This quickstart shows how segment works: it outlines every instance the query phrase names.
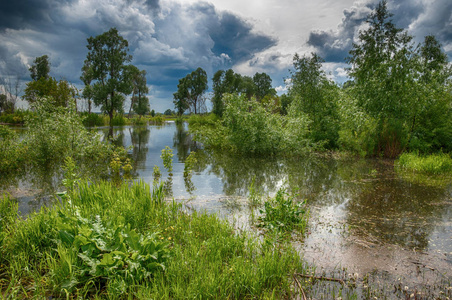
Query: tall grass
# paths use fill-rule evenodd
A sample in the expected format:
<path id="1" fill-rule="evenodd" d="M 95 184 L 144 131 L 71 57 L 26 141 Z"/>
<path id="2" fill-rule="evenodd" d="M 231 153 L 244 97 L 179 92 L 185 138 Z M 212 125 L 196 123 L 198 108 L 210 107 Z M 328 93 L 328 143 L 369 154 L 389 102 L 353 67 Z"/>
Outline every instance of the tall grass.
<path id="1" fill-rule="evenodd" d="M 164 201 L 162 184 L 152 188 L 141 182 L 123 184 L 118 187 L 108 182 L 91 183 L 80 182 L 77 189 L 70 191 L 51 208 L 46 208 L 23 219 L 8 218 L 1 229 L 2 243 L 0 248 L 1 266 L 0 289 L 3 296 L 12 298 L 47 297 L 119 299 L 132 298 L 144 299 L 157 298 L 221 298 L 289 298 L 292 283 L 290 275 L 302 268 L 301 258 L 287 243 L 276 244 L 271 241 L 263 242 L 242 232 L 235 231 L 231 225 L 215 216 L 197 212 L 186 214 L 180 204 Z M 10 217 L 17 213 L 17 207 L 7 212 Z M 11 202 L 2 198 L 2 207 Z"/>
<path id="2" fill-rule="evenodd" d="M 450 155 L 443 153 L 434 154 L 422 156 L 417 153 L 402 153 L 396 162 L 396 165 L 402 168 L 419 172 L 427 173 L 432 174 L 437 174 L 452 173 L 452 159 Z"/>

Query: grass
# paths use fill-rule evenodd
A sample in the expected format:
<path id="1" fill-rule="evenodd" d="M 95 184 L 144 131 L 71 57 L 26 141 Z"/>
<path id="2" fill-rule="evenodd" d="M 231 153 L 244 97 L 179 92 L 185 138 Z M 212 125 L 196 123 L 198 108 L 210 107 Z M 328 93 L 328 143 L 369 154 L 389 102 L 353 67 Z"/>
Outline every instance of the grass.
<path id="1" fill-rule="evenodd" d="M 441 174 L 452 173 L 452 159 L 450 155 L 443 153 L 433 154 L 425 156 L 422 156 L 416 153 L 403 153 L 396 162 L 396 165 L 402 168 L 418 172 L 432 174 Z"/>
<path id="2" fill-rule="evenodd" d="M 152 189 L 142 182 L 123 184 L 118 187 L 108 182 L 90 183 L 81 181 L 76 188 L 67 194 L 51 208 L 45 208 L 24 218 L 16 218 L 18 208 L 10 198 L 4 196 L 0 202 L 2 209 L 0 256 L 0 289 L 5 298 L 39 298 L 50 297 L 117 299 L 134 298 L 220 298 L 290 298 L 292 286 L 291 274 L 302 271 L 302 260 L 288 243 L 275 243 L 264 238 L 264 242 L 243 232 L 236 232 L 231 225 L 215 216 L 197 212 L 185 214 L 180 204 L 163 201 L 163 188 L 159 184 Z"/>

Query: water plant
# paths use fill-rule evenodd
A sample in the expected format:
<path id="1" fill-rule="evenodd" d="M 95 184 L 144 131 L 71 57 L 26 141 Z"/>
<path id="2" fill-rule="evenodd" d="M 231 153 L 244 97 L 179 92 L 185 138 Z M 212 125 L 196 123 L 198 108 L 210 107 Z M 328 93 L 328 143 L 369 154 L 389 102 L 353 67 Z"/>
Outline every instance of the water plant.
<path id="1" fill-rule="evenodd" d="M 289 232 L 296 229 L 303 235 L 307 227 L 309 213 L 306 207 L 306 201 L 300 202 L 295 201 L 295 196 L 291 196 L 283 189 L 279 189 L 274 198 L 270 198 L 264 202 L 264 209 L 260 210 L 262 216 L 258 218 L 258 226 L 262 227 L 269 230 L 274 230 L 282 232 Z"/>
<path id="2" fill-rule="evenodd" d="M 160 156 L 163 162 L 163 164 L 165 168 L 168 172 L 170 176 L 172 176 L 173 164 L 172 158 L 173 156 L 172 149 L 168 146 L 167 146 L 160 152 L 162 153 L 161 156 Z"/>

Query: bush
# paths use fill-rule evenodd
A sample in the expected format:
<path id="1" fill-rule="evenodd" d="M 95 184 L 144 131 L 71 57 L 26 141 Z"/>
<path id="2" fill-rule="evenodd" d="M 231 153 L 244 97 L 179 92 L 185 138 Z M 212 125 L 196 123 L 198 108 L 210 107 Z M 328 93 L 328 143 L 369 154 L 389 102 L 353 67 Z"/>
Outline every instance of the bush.
<path id="1" fill-rule="evenodd" d="M 110 125 L 113 126 L 123 126 L 127 125 L 127 121 L 125 117 L 124 119 L 124 116 L 120 114 L 116 114 L 113 118 Z"/>
<path id="2" fill-rule="evenodd" d="M 40 98 L 32 105 L 36 112 L 35 116 L 28 119 L 26 124 L 29 129 L 24 140 L 24 144 L 29 146 L 29 156 L 32 163 L 45 164 L 52 163 L 61 163 L 67 156 L 71 156 L 79 165 L 89 165 L 89 169 L 96 169 L 96 167 L 107 167 L 106 161 L 108 162 L 113 152 L 113 146 L 107 143 L 103 143 L 99 134 L 89 132 L 83 125 L 80 117 L 73 106 L 65 107 L 56 107 L 51 98 Z"/>
<path id="3" fill-rule="evenodd" d="M 158 115 L 154 117 L 151 117 L 149 120 L 150 125 L 151 124 L 158 125 L 160 125 L 164 124 L 165 120 L 163 116 L 159 115 Z"/>
<path id="4" fill-rule="evenodd" d="M 259 103 L 253 99 L 249 101 L 244 95 L 240 96 L 234 94 L 224 95 L 224 101 L 226 105 L 222 120 L 221 121 L 212 116 L 202 118 L 196 116 L 189 119 L 190 129 L 194 136 L 194 139 L 199 141 L 210 147 L 221 148 L 238 152 L 243 154 L 268 155 L 294 155 L 306 152 L 312 149 L 315 145 L 309 138 L 309 120 L 302 114 L 291 118 L 272 113 L 267 107 Z"/>
<path id="5" fill-rule="evenodd" d="M 17 110 L 13 113 L 7 114 L 1 114 L 0 117 L 0 123 L 22 125 L 25 123 L 26 118 L 34 114 L 34 113 L 27 110 L 19 110 L 21 109 Z"/>
<path id="6" fill-rule="evenodd" d="M 148 119 L 145 117 L 139 116 L 135 116 L 137 117 L 133 117 L 130 121 L 133 125 L 138 125 L 136 126 L 145 125 L 148 123 Z"/>
<path id="7" fill-rule="evenodd" d="M 105 125 L 103 116 L 102 115 L 94 113 L 83 112 L 81 114 L 83 125 L 87 127 L 98 127 L 103 126 Z"/>
<path id="8" fill-rule="evenodd" d="M 18 170 L 23 164 L 27 157 L 27 152 L 28 148 L 24 142 L 19 140 L 16 134 L 11 129 L 4 125 L 0 125 L 0 172 L 8 172 Z"/>

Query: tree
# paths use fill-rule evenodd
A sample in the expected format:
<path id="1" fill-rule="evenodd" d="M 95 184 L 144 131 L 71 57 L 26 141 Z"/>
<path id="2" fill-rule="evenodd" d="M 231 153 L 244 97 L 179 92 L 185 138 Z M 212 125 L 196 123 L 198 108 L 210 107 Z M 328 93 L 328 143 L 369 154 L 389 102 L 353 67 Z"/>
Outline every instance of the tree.
<path id="1" fill-rule="evenodd" d="M 231 94 L 240 92 L 240 88 L 242 80 L 241 74 L 236 74 L 231 68 L 226 71 L 222 70 L 218 70 L 214 75 L 212 79 L 213 83 L 213 98 L 212 96 L 213 107 L 212 111 L 218 116 L 222 117 L 224 110 L 224 106 L 223 95 L 226 93 Z"/>
<path id="2" fill-rule="evenodd" d="M 253 77 L 253 81 L 255 86 L 255 96 L 258 101 L 260 101 L 266 96 L 275 96 L 276 94 L 276 90 L 272 88 L 272 80 L 270 76 L 268 74 L 264 73 L 256 73 Z"/>
<path id="3" fill-rule="evenodd" d="M 45 97 L 52 97 L 54 101 L 52 103 L 58 106 L 63 107 L 67 107 L 70 101 L 76 96 L 77 92 L 76 88 L 71 85 L 70 83 L 65 80 L 58 81 L 52 77 L 47 78 L 42 77 L 36 81 L 31 81 L 26 84 L 25 92 L 23 98 L 31 104 L 35 102 L 38 98 Z"/>
<path id="4" fill-rule="evenodd" d="M 395 157 L 406 147 L 408 134 L 406 121 L 412 113 L 412 109 L 416 106 L 417 92 L 415 87 L 418 75 L 415 71 L 418 60 L 413 47 L 412 38 L 403 30 L 396 27 L 391 19 L 392 15 L 387 11 L 387 1 L 382 1 L 377 6 L 375 10 L 367 17 L 368 29 L 359 32 L 359 42 L 354 44 L 347 60 L 350 64 L 349 75 L 354 81 L 354 86 L 350 89 L 357 100 L 357 104 L 368 114 L 378 122 L 375 140 L 378 140 L 376 151 L 390 157 Z"/>
<path id="5" fill-rule="evenodd" d="M 149 91 L 146 82 L 146 70 L 139 70 L 136 66 L 130 65 L 127 68 L 127 77 L 130 82 L 132 89 L 131 105 L 129 111 L 129 117 L 131 114 L 132 108 L 138 114 L 143 115 L 149 112 L 150 107 L 149 106 L 149 99 L 145 96 Z"/>
<path id="6" fill-rule="evenodd" d="M 339 127 L 336 100 L 338 97 L 338 87 L 326 77 L 325 73 L 322 69 L 322 64 L 324 60 L 313 52 L 310 57 L 306 56 L 301 57 L 296 53 L 293 59 L 294 71 L 291 72 L 291 81 L 292 85 L 289 90 L 289 98 L 291 102 L 289 109 L 289 115 L 293 117 L 298 117 L 304 114 L 308 116 L 312 122 L 311 125 L 311 137 L 314 142 L 325 143 L 326 148 L 333 148 L 337 146 L 338 133 Z"/>
<path id="7" fill-rule="evenodd" d="M 84 79 L 91 84 L 94 103 L 101 107 L 102 111 L 108 114 L 111 122 L 115 111 L 119 112 L 123 111 L 123 106 L 126 95 L 132 93 L 132 87 L 130 83 L 127 79 L 126 64 L 130 62 L 132 58 L 128 53 L 128 41 L 121 37 L 116 28 L 112 28 L 108 31 L 95 37 L 91 37 L 87 39 L 88 43 L 87 47 L 89 51 L 82 70 Z"/>
<path id="8" fill-rule="evenodd" d="M 201 68 L 199 68 L 194 71 L 183 78 L 179 80 L 178 88 L 177 92 L 173 94 L 174 98 L 174 103 L 179 115 L 182 115 L 187 108 L 193 108 L 194 113 L 197 114 L 203 93 L 208 89 L 207 80 L 207 73 Z"/>
<path id="9" fill-rule="evenodd" d="M 47 55 L 43 55 L 43 56 L 35 58 L 34 63 L 29 69 L 31 78 L 34 80 L 32 81 L 37 81 L 41 78 L 49 79 L 50 65 L 49 59 Z"/>

